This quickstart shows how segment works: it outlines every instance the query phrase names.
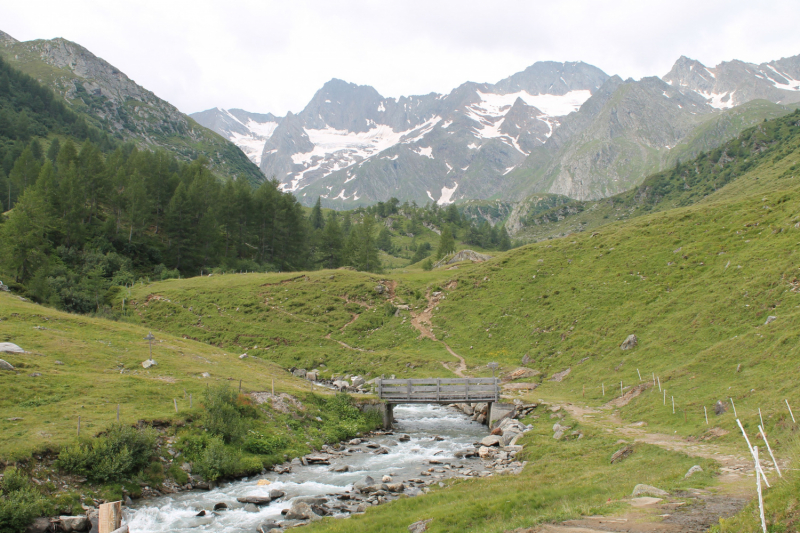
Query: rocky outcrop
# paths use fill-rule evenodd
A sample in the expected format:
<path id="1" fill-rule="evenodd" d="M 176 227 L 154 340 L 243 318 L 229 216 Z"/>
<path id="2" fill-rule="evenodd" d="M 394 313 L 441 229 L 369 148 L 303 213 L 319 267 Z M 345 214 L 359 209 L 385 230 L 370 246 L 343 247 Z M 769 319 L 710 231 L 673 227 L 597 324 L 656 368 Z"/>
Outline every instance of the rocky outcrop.
<path id="1" fill-rule="evenodd" d="M 634 347 L 638 344 L 638 340 L 635 334 L 631 334 L 624 340 L 620 347 L 623 350 L 628 350 Z"/>

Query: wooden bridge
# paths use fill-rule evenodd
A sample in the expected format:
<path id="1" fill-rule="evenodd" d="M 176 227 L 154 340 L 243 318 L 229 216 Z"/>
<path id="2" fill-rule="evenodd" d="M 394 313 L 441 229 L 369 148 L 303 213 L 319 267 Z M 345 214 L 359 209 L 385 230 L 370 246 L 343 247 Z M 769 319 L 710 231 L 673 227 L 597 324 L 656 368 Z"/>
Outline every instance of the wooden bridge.
<path id="1" fill-rule="evenodd" d="M 379 379 L 377 382 L 378 396 L 389 404 L 410 403 L 439 403 L 443 404 L 460 403 L 489 403 L 498 402 L 500 398 L 499 380 L 495 378 L 432 378 L 428 379 Z"/>

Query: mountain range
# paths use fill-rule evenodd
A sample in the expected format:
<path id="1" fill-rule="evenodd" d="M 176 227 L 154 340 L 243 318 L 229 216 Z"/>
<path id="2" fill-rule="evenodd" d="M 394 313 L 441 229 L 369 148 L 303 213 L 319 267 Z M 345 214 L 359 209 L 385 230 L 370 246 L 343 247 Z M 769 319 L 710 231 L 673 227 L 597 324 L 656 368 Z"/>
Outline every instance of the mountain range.
<path id="1" fill-rule="evenodd" d="M 366 205 L 390 198 L 443 205 L 462 200 L 522 200 L 534 194 L 551 193 L 581 200 L 603 198 L 637 186 L 648 175 L 721 144 L 752 124 L 790 112 L 800 101 L 800 55 L 757 65 L 735 60 L 711 68 L 682 56 L 666 76 L 624 80 L 583 62 L 540 62 L 494 84 L 466 82 L 448 93 L 385 99 L 373 88 L 333 79 L 324 85 L 301 112 L 283 117 L 217 108 L 190 115 L 239 146 L 266 176 L 273 177 L 308 206 L 320 196 L 326 206 L 340 208 Z"/>

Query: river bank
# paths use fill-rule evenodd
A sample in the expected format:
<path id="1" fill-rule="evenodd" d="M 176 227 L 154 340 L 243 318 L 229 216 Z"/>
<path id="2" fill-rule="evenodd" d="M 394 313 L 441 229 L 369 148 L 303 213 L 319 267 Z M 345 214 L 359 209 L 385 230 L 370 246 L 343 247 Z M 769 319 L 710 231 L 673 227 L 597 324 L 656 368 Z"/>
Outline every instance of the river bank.
<path id="1" fill-rule="evenodd" d="M 137 501 L 125 511 L 125 522 L 136 532 L 195 531 L 199 528 L 228 533 L 248 532 L 293 527 L 324 516 L 345 517 L 403 496 L 415 496 L 426 492 L 431 484 L 444 482 L 450 478 L 485 477 L 499 472 L 516 473 L 525 465 L 513 460 L 518 450 L 512 446 L 506 452 L 497 441 L 493 446 L 482 446 L 480 442 L 490 437 L 495 441 L 498 436 L 487 434 L 489 429 L 455 408 L 433 405 L 399 405 L 395 411 L 395 427 L 393 431 L 380 431 L 338 445 L 323 447 L 321 452 L 278 466 L 271 472 L 220 485 L 207 491 L 196 490 Z M 482 459 L 480 450 L 492 448 L 491 454 L 484 450 Z"/>

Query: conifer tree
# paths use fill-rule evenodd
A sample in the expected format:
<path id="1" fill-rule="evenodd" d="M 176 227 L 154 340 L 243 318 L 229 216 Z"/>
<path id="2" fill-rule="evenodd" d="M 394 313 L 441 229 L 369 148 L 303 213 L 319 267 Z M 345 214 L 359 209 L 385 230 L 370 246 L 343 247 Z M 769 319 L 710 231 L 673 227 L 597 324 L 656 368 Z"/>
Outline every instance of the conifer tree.
<path id="1" fill-rule="evenodd" d="M 452 232 L 449 226 L 445 226 L 442 231 L 440 237 L 439 244 L 437 250 L 437 259 L 440 259 L 449 253 L 454 252 L 456 248 L 455 244 L 455 240 Z"/>
<path id="2" fill-rule="evenodd" d="M 309 219 L 310 225 L 312 229 L 320 230 L 324 227 L 325 223 L 322 212 L 321 201 L 321 197 L 318 196 L 317 202 L 312 209 Z"/>

